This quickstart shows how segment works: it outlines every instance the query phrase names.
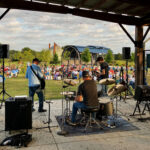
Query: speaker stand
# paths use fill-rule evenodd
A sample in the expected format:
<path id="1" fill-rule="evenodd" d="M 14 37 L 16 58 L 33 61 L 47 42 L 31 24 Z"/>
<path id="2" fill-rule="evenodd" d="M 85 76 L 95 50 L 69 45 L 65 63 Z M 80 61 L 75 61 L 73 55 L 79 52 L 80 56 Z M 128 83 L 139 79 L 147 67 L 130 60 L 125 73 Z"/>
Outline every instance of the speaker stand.
<path id="1" fill-rule="evenodd" d="M 125 97 L 125 99 L 127 95 L 128 97 L 129 93 L 132 97 L 133 95 L 133 94 L 129 86 L 128 79 L 128 59 L 126 59 L 126 81 L 127 91 Z"/>
<path id="2" fill-rule="evenodd" d="M 0 91 L 0 95 L 2 95 L 2 100 L 0 100 L 1 101 L 0 108 L 1 109 L 3 104 L 5 101 L 5 95 L 9 96 L 7 97 L 12 97 L 6 92 L 5 87 L 5 85 L 4 78 L 5 80 L 4 75 L 5 71 L 4 73 L 5 65 L 4 56 L 3 58 L 3 84 L 2 88 L 3 86 L 1 93 Z"/>

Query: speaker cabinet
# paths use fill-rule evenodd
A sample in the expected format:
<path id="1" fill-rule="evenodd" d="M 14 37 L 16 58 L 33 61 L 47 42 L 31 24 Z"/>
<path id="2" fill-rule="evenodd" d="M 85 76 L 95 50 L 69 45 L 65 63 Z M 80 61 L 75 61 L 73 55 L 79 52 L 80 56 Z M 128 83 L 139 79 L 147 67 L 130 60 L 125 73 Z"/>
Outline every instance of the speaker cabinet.
<path id="1" fill-rule="evenodd" d="M 0 45 L 0 58 L 9 58 L 9 45 L 5 44 L 1 44 L 3 45 Z"/>
<path id="2" fill-rule="evenodd" d="M 122 53 L 123 59 L 130 59 L 131 57 L 131 53 L 130 55 L 131 51 L 130 47 L 123 47 L 122 49 Z"/>
<path id="3" fill-rule="evenodd" d="M 150 54 L 147 54 L 147 67 L 150 68 Z"/>
<path id="4" fill-rule="evenodd" d="M 32 129 L 32 101 L 27 99 L 28 100 L 21 99 L 23 100 L 17 100 L 17 101 L 14 99 L 9 99 L 5 101 L 5 131 L 17 130 L 24 129 Z"/>

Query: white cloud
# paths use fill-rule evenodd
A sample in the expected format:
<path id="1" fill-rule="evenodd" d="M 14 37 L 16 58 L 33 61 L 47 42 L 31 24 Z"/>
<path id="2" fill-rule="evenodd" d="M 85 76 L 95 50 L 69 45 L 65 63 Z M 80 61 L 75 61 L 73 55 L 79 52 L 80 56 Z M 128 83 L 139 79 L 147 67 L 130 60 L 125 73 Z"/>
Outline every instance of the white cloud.
<path id="1" fill-rule="evenodd" d="M 118 24 L 112 23 L 91 19 L 80 17 L 69 15 L 49 13 L 35 12 L 16 10 L 10 10 L 10 12 L 1 20 L 0 25 L 0 43 L 9 43 L 11 49 L 15 49 L 20 50 L 24 47 L 27 46 L 35 50 L 40 50 L 48 47 L 48 43 L 52 44 L 55 42 L 61 46 L 68 45 L 98 45 L 107 47 L 111 48 L 115 52 L 122 52 L 122 47 L 128 46 L 132 47 L 132 51 L 134 51 L 134 45 L 127 36 L 122 30 Z M 129 32 L 134 40 L 135 34 L 134 36 L 135 28 L 132 26 L 124 26 Z M 3 13 L 5 9 L 0 9 L 0 13 Z M 146 47 L 148 50 L 148 43 Z"/>

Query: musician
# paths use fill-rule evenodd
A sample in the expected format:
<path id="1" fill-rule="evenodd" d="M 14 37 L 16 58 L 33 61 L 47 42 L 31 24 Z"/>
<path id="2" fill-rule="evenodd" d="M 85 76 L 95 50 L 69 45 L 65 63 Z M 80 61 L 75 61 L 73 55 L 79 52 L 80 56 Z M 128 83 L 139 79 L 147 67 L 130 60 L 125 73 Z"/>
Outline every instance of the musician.
<path id="1" fill-rule="evenodd" d="M 95 81 L 91 79 L 91 78 L 88 71 L 83 71 L 82 75 L 84 82 L 79 85 L 76 100 L 75 98 L 76 102 L 73 105 L 72 111 L 71 122 L 67 122 L 71 125 L 76 125 L 76 116 L 78 109 L 80 109 L 85 108 L 83 109 L 89 108 L 93 108 L 98 107 L 99 103 L 98 102 L 97 91 L 97 87 Z"/>
<path id="2" fill-rule="evenodd" d="M 99 56 L 96 61 L 100 64 L 100 71 L 98 75 L 99 79 L 99 80 L 104 79 L 109 77 L 109 67 L 107 62 L 105 62 L 103 57 L 101 56 Z"/>
<path id="3" fill-rule="evenodd" d="M 38 112 L 47 112 L 45 111 L 47 110 L 43 109 L 43 105 L 44 97 L 42 90 L 40 88 L 40 83 L 39 79 L 36 76 L 31 69 L 30 65 L 29 67 L 28 65 L 26 73 L 26 78 L 28 79 L 29 91 L 29 96 L 32 97 L 32 111 L 35 111 L 34 106 L 34 98 L 35 92 L 38 96 L 39 100 L 39 105 Z M 39 66 L 38 66 L 40 62 L 39 59 L 35 58 L 34 58 L 32 62 L 32 67 L 35 72 L 39 77 L 44 78 L 44 77 Z"/>
<path id="4" fill-rule="evenodd" d="M 99 82 L 102 78 L 103 79 L 109 78 L 109 67 L 107 62 L 105 62 L 103 57 L 101 56 L 99 56 L 96 61 L 100 64 L 100 71 L 97 76 L 98 76 L 98 80 Z M 102 85 L 102 87 L 103 93 L 107 93 L 107 87 L 104 85 Z"/>

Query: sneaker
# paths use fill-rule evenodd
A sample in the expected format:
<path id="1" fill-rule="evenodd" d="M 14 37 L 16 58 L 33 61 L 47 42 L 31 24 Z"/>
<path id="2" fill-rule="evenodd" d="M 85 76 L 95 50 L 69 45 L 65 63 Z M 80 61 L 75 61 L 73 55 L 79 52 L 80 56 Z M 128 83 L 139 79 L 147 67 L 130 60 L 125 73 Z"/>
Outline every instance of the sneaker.
<path id="1" fill-rule="evenodd" d="M 48 110 L 44 109 L 40 109 L 42 110 L 38 110 L 38 112 L 46 112 Z"/>
<path id="2" fill-rule="evenodd" d="M 71 121 L 68 119 L 67 118 L 66 123 L 71 126 L 76 126 L 78 124 Z"/>

